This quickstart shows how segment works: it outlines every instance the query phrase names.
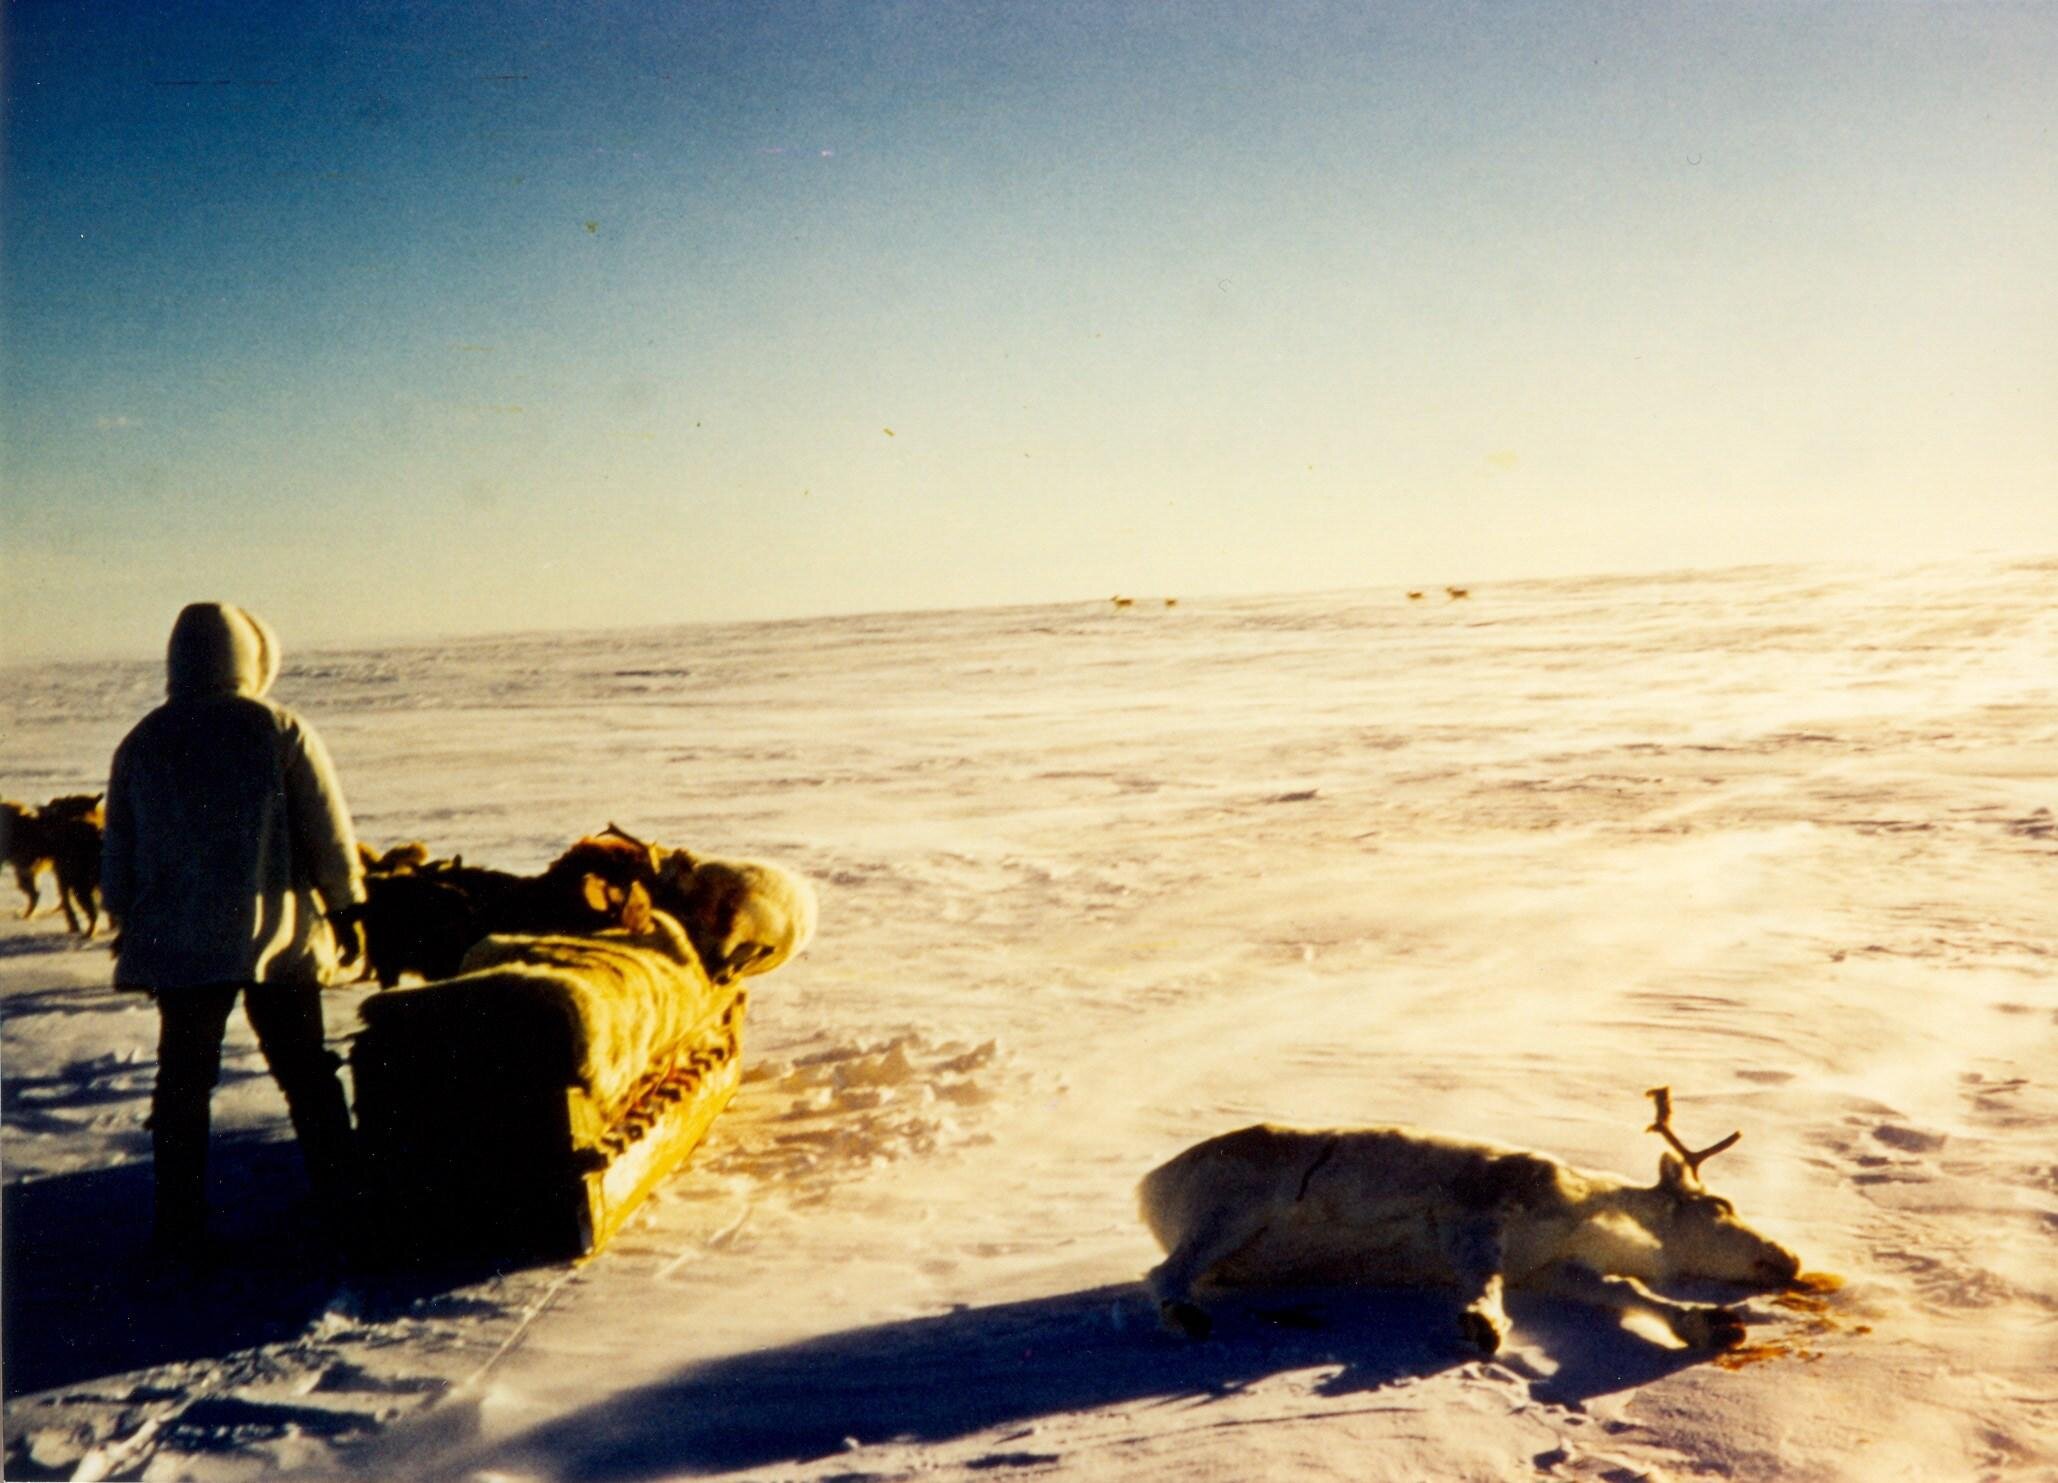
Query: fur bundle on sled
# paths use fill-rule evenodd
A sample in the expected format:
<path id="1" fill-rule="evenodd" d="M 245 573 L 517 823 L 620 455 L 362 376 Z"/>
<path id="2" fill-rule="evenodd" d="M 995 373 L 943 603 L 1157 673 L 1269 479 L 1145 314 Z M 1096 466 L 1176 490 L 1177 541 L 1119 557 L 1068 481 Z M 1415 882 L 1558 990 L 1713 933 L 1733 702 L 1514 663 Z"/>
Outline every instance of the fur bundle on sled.
<path id="1" fill-rule="evenodd" d="M 598 1107 L 612 1111 L 631 1098 L 653 1064 L 694 1034 L 735 995 L 713 984 L 677 921 L 650 907 L 640 887 L 635 887 L 623 929 L 592 935 L 489 936 L 470 950 L 455 978 L 373 995 L 358 1010 L 369 1032 L 406 1035 L 461 1046 L 482 1066 L 519 1065 L 586 1092 Z"/>

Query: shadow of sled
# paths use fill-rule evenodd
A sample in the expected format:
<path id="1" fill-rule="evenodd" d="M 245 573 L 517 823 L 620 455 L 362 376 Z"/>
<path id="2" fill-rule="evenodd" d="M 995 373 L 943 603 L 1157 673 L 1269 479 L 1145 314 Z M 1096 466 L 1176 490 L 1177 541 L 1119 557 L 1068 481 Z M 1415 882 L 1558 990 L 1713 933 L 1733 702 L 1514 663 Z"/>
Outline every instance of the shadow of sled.
<path id="1" fill-rule="evenodd" d="M 1395 1290 L 1278 1294 L 1222 1300 L 1214 1309 L 1219 1325 L 1214 1338 L 1194 1344 L 1160 1332 L 1140 1287 L 1121 1285 L 877 1326 L 715 1360 L 464 1455 L 456 1474 L 485 1470 L 613 1483 L 803 1463 L 846 1450 L 846 1440 L 942 1442 L 1062 1413 L 1114 1406 L 1216 1399 L 1281 1372 L 1337 1367 L 1317 1388 L 1320 1395 L 1343 1396 L 1429 1376 L 1479 1358 L 1458 1339 L 1447 1295 Z M 1569 1312 L 1549 1325 L 1561 1368 L 1532 1382 L 1558 1405 L 1654 1379 L 1700 1357 L 1648 1344 Z"/>

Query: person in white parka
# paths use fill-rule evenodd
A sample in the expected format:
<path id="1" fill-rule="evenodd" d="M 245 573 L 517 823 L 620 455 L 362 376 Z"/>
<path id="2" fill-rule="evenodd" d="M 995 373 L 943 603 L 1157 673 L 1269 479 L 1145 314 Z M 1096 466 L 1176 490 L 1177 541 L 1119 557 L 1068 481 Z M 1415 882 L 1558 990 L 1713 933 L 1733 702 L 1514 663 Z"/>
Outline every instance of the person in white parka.
<path id="1" fill-rule="evenodd" d="M 133 728 L 114 754 L 107 794 L 102 886 L 105 904 L 119 926 L 115 983 L 151 993 L 160 1012 L 158 1067 L 151 1117 L 155 1191 L 154 1245 L 165 1256 L 203 1256 L 207 1221 L 206 1171 L 211 1102 L 229 1012 L 238 996 L 290 1113 L 314 1192 L 326 1215 L 340 1222 L 350 1215 L 355 1173 L 350 1119 L 334 1056 L 325 1046 L 320 990 L 336 974 L 337 939 L 328 917 L 362 902 L 365 892 L 350 816 L 325 748 L 313 728 L 265 695 L 279 671 L 279 648 L 269 626 L 240 607 L 198 602 L 179 613 L 167 650 L 167 699 Z"/>

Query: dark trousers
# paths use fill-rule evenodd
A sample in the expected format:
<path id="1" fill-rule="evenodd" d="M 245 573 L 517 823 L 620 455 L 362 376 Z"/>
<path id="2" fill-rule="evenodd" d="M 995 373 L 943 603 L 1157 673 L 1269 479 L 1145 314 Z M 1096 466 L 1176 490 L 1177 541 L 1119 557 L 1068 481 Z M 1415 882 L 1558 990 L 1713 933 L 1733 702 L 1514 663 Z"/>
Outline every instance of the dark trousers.
<path id="1" fill-rule="evenodd" d="M 243 994 L 246 1016 L 273 1077 L 283 1092 L 314 1193 L 326 1216 L 340 1218 L 348 1213 L 354 1181 L 354 1151 L 349 1114 L 337 1070 L 339 1062 L 325 1047 L 319 988 L 306 985 L 224 985 L 163 991 L 156 996 L 160 1015 L 158 1066 L 151 1118 L 155 1180 L 155 1235 L 160 1245 L 187 1246 L 204 1237 L 207 1217 L 206 1173 L 211 1094 L 218 1081 L 226 1021 L 239 993 Z"/>

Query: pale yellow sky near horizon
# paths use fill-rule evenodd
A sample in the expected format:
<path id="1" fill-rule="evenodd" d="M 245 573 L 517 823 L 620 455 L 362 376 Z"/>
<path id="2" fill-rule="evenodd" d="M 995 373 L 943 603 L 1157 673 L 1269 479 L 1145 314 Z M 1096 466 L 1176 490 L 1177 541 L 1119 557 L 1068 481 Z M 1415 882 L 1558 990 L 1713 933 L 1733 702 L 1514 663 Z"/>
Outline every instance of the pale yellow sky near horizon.
<path id="1" fill-rule="evenodd" d="M 1913 561 L 1970 550 L 2058 550 L 2058 171 L 2051 168 L 2058 9 L 1913 3 L 1794 6 L 795 6 L 634 7 L 576 18 L 541 5 L 371 14 L 286 7 L 254 23 L 21 6 L 7 11 L 0 660 L 156 652 L 179 605 L 202 596 L 245 602 L 298 643 L 1178 593 L 1310 590 L 1799 561 Z"/>

